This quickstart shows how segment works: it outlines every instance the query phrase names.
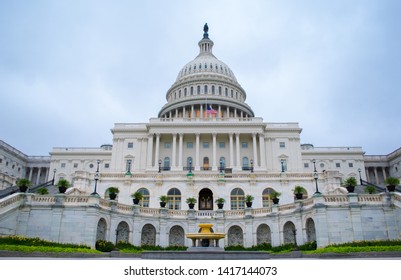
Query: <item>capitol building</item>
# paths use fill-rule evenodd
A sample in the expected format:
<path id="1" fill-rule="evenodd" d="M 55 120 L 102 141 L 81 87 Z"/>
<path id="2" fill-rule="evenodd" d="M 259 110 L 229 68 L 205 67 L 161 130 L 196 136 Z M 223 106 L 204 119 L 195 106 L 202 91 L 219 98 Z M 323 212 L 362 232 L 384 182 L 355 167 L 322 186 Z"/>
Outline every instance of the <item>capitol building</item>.
<path id="1" fill-rule="evenodd" d="M 318 147 L 302 143 L 301 136 L 302 129 L 298 123 L 266 123 L 246 102 L 247 94 L 228 65 L 217 58 L 212 51 L 214 43 L 209 37 L 208 25 L 204 25 L 203 36 L 198 43 L 199 54 L 179 70 L 175 81 L 165 94 L 166 102 L 156 117 L 152 118 L 146 123 L 116 123 L 112 129 L 112 143 L 90 148 L 58 147 L 51 150 L 46 167 L 40 167 L 34 180 L 47 176 L 45 181 L 66 179 L 73 184 L 65 194 L 44 195 L 16 193 L 0 200 L 0 235 L 19 234 L 63 242 L 82 243 L 94 246 L 96 240 L 102 239 L 111 241 L 122 240 L 138 245 L 191 245 L 185 234 L 197 231 L 198 223 L 213 223 L 215 232 L 225 232 L 224 246 L 237 245 L 248 247 L 266 242 L 276 246 L 295 241 L 299 244 L 314 241 L 320 246 L 357 240 L 401 239 L 401 197 L 399 193 L 380 192 L 375 194 L 349 193 L 341 182 L 349 177 L 382 185 L 387 176 L 400 177 L 401 152 L 397 150 L 389 156 L 367 156 L 361 147 Z M 114 186 L 120 191 L 114 201 L 109 199 L 109 189 Z M 296 187 L 304 188 L 303 198 L 298 200 L 293 192 Z M 132 195 L 138 192 L 143 196 L 134 206 Z M 187 198 L 196 198 L 196 203 L 192 210 L 187 202 Z M 21 172 L 20 177 L 32 177 L 32 170 Z M 167 205 L 161 208 L 160 199 L 167 195 Z M 216 199 L 224 199 L 223 208 L 217 206 Z M 278 205 L 273 199 L 276 192 L 280 193 Z"/>

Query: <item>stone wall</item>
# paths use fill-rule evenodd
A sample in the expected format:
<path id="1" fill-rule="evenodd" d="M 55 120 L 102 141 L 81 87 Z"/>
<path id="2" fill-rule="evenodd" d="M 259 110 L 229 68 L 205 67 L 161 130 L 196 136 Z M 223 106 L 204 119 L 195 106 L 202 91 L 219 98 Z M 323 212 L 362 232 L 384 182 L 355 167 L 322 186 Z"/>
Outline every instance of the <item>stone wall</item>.
<path id="1" fill-rule="evenodd" d="M 220 244 L 225 246 L 232 245 L 242 245 L 246 247 L 266 242 L 276 246 L 289 242 L 293 243 L 295 237 L 298 244 L 316 240 L 319 247 L 334 243 L 350 242 L 355 240 L 400 239 L 401 231 L 401 196 L 397 193 L 389 195 L 385 193 L 377 195 L 359 195 L 353 194 L 316 196 L 290 204 L 255 209 L 249 208 L 242 210 L 224 210 L 208 211 L 206 216 L 202 211 L 144 208 L 134 205 L 126 205 L 92 196 L 74 196 L 68 195 L 42 196 L 31 194 L 16 194 L 0 200 L 0 235 L 20 235 L 41 238 L 58 242 L 84 244 L 94 247 L 97 238 L 114 242 L 118 240 L 127 241 L 135 245 L 159 245 L 164 247 L 171 245 L 191 245 L 190 239 L 185 238 L 185 234 L 197 232 L 199 223 L 214 223 L 214 232 L 225 233 L 226 237 Z"/>

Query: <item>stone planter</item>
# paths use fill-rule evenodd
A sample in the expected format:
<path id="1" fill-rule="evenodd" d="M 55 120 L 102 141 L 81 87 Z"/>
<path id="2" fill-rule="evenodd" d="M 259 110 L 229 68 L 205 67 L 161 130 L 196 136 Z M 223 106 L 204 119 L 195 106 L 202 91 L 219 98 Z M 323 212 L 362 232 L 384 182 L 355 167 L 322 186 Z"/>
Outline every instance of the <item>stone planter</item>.
<path id="1" fill-rule="evenodd" d="M 389 192 L 394 192 L 395 191 L 395 187 L 397 186 L 393 185 L 387 185 L 386 187 Z"/>
<path id="2" fill-rule="evenodd" d="M 303 193 L 296 193 L 295 196 L 297 200 L 299 200 L 303 199 Z"/>

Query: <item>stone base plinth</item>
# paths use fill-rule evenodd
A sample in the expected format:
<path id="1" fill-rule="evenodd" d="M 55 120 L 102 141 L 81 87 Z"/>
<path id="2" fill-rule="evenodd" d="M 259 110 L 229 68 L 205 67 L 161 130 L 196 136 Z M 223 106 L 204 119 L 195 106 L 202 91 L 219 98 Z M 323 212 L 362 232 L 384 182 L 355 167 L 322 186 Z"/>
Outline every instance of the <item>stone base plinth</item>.
<path id="1" fill-rule="evenodd" d="M 196 251 L 177 251 L 173 252 L 165 251 L 155 251 L 151 252 L 144 252 L 140 255 L 142 259 L 155 259 L 178 260 L 239 260 L 260 259 L 258 260 L 266 259 L 270 259 L 269 253 L 261 252 L 254 252 L 232 251 L 211 252 L 203 251 L 204 252 Z"/>

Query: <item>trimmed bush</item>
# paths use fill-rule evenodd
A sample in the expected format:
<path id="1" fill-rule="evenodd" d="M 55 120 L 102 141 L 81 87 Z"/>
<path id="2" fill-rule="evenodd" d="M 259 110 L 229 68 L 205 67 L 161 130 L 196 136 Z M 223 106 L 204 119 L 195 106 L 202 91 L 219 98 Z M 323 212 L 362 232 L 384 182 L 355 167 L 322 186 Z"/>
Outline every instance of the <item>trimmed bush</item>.
<path id="1" fill-rule="evenodd" d="M 104 240 L 97 240 L 95 246 L 96 250 L 103 252 L 111 252 L 114 248 L 114 244 L 112 242 Z"/>

